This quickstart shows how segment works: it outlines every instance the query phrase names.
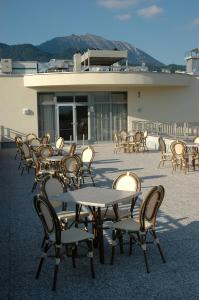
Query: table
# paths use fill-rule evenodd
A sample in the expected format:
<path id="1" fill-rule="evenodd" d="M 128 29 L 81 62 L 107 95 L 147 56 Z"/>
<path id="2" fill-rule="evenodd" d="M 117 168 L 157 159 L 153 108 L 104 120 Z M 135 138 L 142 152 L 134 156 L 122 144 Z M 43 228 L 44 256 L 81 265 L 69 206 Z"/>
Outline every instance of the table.
<path id="1" fill-rule="evenodd" d="M 95 187 L 87 187 L 72 191 L 68 191 L 67 193 L 63 193 L 55 196 L 53 196 L 53 200 L 59 201 L 67 203 L 72 202 L 81 205 L 87 206 L 90 210 L 93 215 L 97 230 L 97 236 L 99 243 L 99 251 L 100 261 L 103 265 L 104 261 L 104 252 L 103 229 L 103 221 L 101 217 L 101 208 L 106 208 L 110 206 L 114 206 L 120 202 L 128 202 L 133 199 L 137 197 L 140 193 L 140 192 L 125 191 Z M 51 200 L 51 198 L 48 199 Z M 96 209 L 97 207 L 97 213 Z"/>

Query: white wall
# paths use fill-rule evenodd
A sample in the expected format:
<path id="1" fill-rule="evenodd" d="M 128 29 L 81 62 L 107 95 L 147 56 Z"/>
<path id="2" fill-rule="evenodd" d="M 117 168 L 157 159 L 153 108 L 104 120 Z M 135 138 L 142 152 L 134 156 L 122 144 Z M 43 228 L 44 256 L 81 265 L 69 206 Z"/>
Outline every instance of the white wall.
<path id="1" fill-rule="evenodd" d="M 37 134 L 38 130 L 37 121 L 37 96 L 35 91 L 28 88 L 24 88 L 23 80 L 23 76 L 0 76 L 0 124 L 1 128 L 0 135 L 0 140 L 4 141 L 8 141 L 13 140 L 16 134 L 22 134 L 24 135 L 30 132 L 34 132 Z M 31 111 L 31 115 L 22 115 L 22 108 L 27 108 Z"/>

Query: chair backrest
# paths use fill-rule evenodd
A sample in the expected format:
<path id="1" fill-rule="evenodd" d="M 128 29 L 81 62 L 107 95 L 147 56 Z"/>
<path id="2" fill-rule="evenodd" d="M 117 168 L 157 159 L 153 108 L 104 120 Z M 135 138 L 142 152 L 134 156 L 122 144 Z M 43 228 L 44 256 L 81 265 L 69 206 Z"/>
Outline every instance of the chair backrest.
<path id="1" fill-rule="evenodd" d="M 56 213 L 50 202 L 49 202 L 47 198 L 46 198 L 41 195 L 36 195 L 35 197 L 34 195 L 33 201 L 35 209 L 40 219 L 43 226 L 44 232 L 45 232 L 45 236 L 48 237 L 53 234 L 55 235 L 55 240 L 57 245 L 60 245 L 61 243 L 61 227 Z"/>
<path id="2" fill-rule="evenodd" d="M 84 148 L 81 154 L 81 160 L 83 164 L 86 164 L 91 165 L 92 161 L 93 162 L 95 154 L 94 148 L 91 146 L 87 146 L 89 147 Z"/>
<path id="3" fill-rule="evenodd" d="M 139 214 L 140 230 L 143 231 L 145 230 L 145 223 L 146 221 L 150 223 L 153 227 L 155 227 L 156 219 L 158 210 L 163 200 L 165 194 L 165 190 L 163 186 L 161 185 L 157 186 L 156 186 L 151 189 L 146 196 L 141 206 Z"/>
<path id="4" fill-rule="evenodd" d="M 80 166 L 80 162 L 76 156 L 68 156 L 70 155 L 66 156 L 62 159 L 61 164 L 64 175 L 66 173 L 72 173 L 76 175 L 78 173 Z"/>
<path id="5" fill-rule="evenodd" d="M 29 145 L 33 147 L 39 147 L 41 145 L 41 141 L 37 138 L 32 138 L 34 139 L 29 140 Z"/>
<path id="6" fill-rule="evenodd" d="M 41 144 L 43 145 L 47 145 L 49 142 L 49 137 L 46 135 L 44 135 L 41 139 Z"/>
<path id="7" fill-rule="evenodd" d="M 137 131 L 134 136 L 134 140 L 136 143 L 140 143 L 141 142 L 143 137 L 143 133 L 141 131 Z"/>
<path id="8" fill-rule="evenodd" d="M 146 141 L 146 139 L 148 136 L 148 131 L 146 129 L 143 133 L 143 137 Z"/>
<path id="9" fill-rule="evenodd" d="M 166 145 L 164 139 L 160 136 L 158 139 L 159 146 L 159 150 L 163 153 L 166 153 Z"/>
<path id="10" fill-rule="evenodd" d="M 172 143 L 171 150 L 172 154 L 177 158 L 180 158 L 184 156 L 186 152 L 186 144 L 182 141 L 177 141 L 179 140 L 175 141 Z"/>
<path id="11" fill-rule="evenodd" d="M 65 191 L 65 187 L 63 182 L 59 176 L 55 175 L 48 175 L 44 180 L 42 184 L 42 193 L 48 198 L 50 196 L 51 196 L 64 193 Z"/>
<path id="12" fill-rule="evenodd" d="M 74 155 L 75 153 L 77 144 L 76 143 L 72 143 L 68 152 L 68 155 Z"/>
<path id="13" fill-rule="evenodd" d="M 43 158 L 45 158 L 53 155 L 53 148 L 50 146 L 40 146 L 39 151 L 40 156 Z"/>
<path id="14" fill-rule="evenodd" d="M 123 141 L 123 142 L 127 140 L 128 135 L 127 131 L 123 130 L 121 132 L 120 130 L 119 136 L 121 141 Z"/>
<path id="15" fill-rule="evenodd" d="M 59 137 L 56 141 L 55 146 L 57 147 L 55 148 L 62 149 L 63 149 L 64 143 L 64 139 L 61 137 Z"/>
<path id="16" fill-rule="evenodd" d="M 138 176 L 134 173 L 130 172 L 126 172 L 119 175 L 114 181 L 111 188 L 119 190 L 130 191 L 137 192 L 141 190 L 141 182 Z"/>
<path id="17" fill-rule="evenodd" d="M 199 136 L 198 136 L 194 138 L 193 141 L 195 143 L 199 143 Z"/>
<path id="18" fill-rule="evenodd" d="M 16 136 L 15 139 L 16 147 L 18 151 L 21 150 L 21 147 L 23 143 L 22 137 L 20 136 Z"/>
<path id="19" fill-rule="evenodd" d="M 21 146 L 21 148 L 22 154 L 25 159 L 31 158 L 31 154 L 29 146 L 24 142 Z"/>
<path id="20" fill-rule="evenodd" d="M 37 136 L 37 135 L 33 133 L 30 133 L 26 135 L 26 141 L 28 141 L 28 142 L 33 139 L 38 137 Z"/>

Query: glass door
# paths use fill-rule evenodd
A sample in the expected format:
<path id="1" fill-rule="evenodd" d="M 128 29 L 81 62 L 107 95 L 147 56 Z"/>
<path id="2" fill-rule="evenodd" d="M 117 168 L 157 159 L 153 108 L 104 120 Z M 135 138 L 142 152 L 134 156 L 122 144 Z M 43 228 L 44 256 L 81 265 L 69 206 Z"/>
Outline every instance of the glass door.
<path id="1" fill-rule="evenodd" d="M 74 110 L 73 105 L 65 105 L 63 106 L 58 106 L 58 128 L 59 136 L 64 138 L 65 141 L 73 141 L 74 139 L 74 126 L 73 122 L 74 118 Z"/>
<path id="2" fill-rule="evenodd" d="M 65 141 L 71 141 L 75 142 L 85 140 L 83 141 L 88 140 L 88 106 L 75 104 L 67 104 L 63 105 L 58 105 L 58 115 L 57 119 L 58 123 L 58 135 L 64 138 Z"/>
<path id="3" fill-rule="evenodd" d="M 88 140 L 88 106 L 81 106 L 77 105 L 76 108 L 76 130 L 77 140 Z"/>

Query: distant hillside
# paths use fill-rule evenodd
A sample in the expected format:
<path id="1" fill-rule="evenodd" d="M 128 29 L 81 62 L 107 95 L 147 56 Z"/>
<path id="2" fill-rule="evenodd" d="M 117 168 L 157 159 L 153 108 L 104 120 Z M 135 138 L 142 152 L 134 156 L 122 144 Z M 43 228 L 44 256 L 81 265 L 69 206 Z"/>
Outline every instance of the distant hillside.
<path id="1" fill-rule="evenodd" d="M 52 57 L 53 59 L 53 55 L 45 52 L 41 50 L 35 46 L 28 44 L 14 45 L 10 46 L 6 44 L 0 43 L 0 58 L 10 58 L 14 60 L 27 61 L 49 61 Z"/>
<path id="2" fill-rule="evenodd" d="M 72 59 L 74 53 L 78 51 L 83 52 L 89 49 L 98 49 L 111 50 L 115 49 L 122 50 L 128 50 L 128 57 L 129 65 L 140 65 L 144 63 L 152 69 L 164 67 L 164 64 L 160 62 L 145 52 L 135 47 L 129 43 L 118 41 L 112 41 L 99 36 L 91 35 L 92 34 L 80 35 L 80 36 L 72 34 L 73 35 L 62 37 L 57 37 L 49 41 L 43 43 L 37 46 L 29 44 L 11 45 L 0 43 L 0 58 L 10 58 L 14 60 L 20 60 L 24 61 L 27 60 L 31 60 L 43 62 L 48 62 L 51 58 L 60 59 Z"/>
<path id="3" fill-rule="evenodd" d="M 78 51 L 82 52 L 88 49 L 98 49 L 111 50 L 115 49 L 122 50 L 128 50 L 128 58 L 129 64 L 136 65 L 140 65 L 144 63 L 149 66 L 161 67 L 165 65 L 143 51 L 135 47 L 129 43 L 118 41 L 113 41 L 105 39 L 105 38 L 89 34 L 79 36 L 74 34 L 69 36 L 63 37 L 57 37 L 51 40 L 41 44 L 37 47 L 41 50 L 52 54 L 57 57 L 62 58 L 71 58 L 74 53 Z"/>

